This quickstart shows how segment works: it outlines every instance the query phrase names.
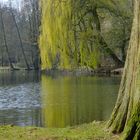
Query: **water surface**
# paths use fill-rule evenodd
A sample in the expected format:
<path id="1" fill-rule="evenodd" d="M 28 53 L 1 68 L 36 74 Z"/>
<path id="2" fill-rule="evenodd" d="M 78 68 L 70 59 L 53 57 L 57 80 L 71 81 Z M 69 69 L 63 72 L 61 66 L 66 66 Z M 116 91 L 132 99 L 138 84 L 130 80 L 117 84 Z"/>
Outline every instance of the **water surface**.
<path id="1" fill-rule="evenodd" d="M 32 126 L 55 127 L 62 127 L 71 126 L 79 124 L 86 123 L 96 120 L 102 121 L 108 119 L 111 113 L 115 103 L 117 96 L 118 89 L 120 80 L 120 78 L 114 77 L 80 76 L 65 76 L 53 75 L 51 76 L 41 75 L 36 72 L 28 72 L 21 71 L 17 72 L 0 72 L 0 125 L 7 124 L 12 124 L 22 126 Z"/>

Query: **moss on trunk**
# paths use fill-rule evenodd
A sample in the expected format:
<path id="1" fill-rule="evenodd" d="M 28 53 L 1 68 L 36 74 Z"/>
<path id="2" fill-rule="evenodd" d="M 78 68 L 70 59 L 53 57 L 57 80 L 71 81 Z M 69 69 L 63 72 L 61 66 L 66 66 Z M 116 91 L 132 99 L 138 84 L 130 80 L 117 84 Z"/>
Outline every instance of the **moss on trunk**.
<path id="1" fill-rule="evenodd" d="M 130 40 L 128 52 L 126 61 L 123 75 L 120 87 L 118 99 L 115 107 L 110 120 L 109 123 L 109 127 L 111 128 L 112 132 L 117 133 L 124 132 L 123 139 L 124 140 L 131 140 L 135 139 L 136 140 L 140 139 L 140 0 L 134 0 L 134 18 L 132 28 L 131 38 Z"/>
<path id="2" fill-rule="evenodd" d="M 123 139 L 128 140 L 134 139 L 135 140 L 139 140 L 140 138 L 140 105 L 138 105 L 132 116 L 128 122 L 127 129 L 125 129 L 123 137 Z"/>

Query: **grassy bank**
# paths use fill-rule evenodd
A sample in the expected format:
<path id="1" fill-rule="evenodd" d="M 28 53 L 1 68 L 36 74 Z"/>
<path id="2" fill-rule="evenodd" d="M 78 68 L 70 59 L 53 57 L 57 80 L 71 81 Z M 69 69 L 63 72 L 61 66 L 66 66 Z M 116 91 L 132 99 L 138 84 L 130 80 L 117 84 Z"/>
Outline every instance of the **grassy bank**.
<path id="1" fill-rule="evenodd" d="M 89 124 L 84 124 L 79 126 L 64 128 L 43 128 L 29 127 L 25 127 L 7 126 L 1 126 L 0 129 L 0 140 L 119 140 L 119 136 L 117 135 L 113 135 L 107 131 L 105 127 L 105 123 L 97 122 L 93 122 Z"/>

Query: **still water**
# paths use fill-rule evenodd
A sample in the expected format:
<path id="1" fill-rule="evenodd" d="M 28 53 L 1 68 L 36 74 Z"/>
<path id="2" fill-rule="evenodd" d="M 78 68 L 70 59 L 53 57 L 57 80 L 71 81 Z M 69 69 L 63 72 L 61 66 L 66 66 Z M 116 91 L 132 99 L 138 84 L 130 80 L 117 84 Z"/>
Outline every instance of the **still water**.
<path id="1" fill-rule="evenodd" d="M 80 76 L 68 76 L 50 75 L 52 76 L 41 75 L 36 72 L 25 72 L 20 71 L 18 72 L 0 72 L 0 125 L 8 124 L 12 124 L 20 126 L 31 126 L 54 127 L 62 127 L 71 126 L 79 124 L 86 123 L 96 120 L 98 121 L 107 120 L 111 113 L 115 103 L 117 97 L 118 87 L 119 89 L 120 78 L 114 77 Z"/>

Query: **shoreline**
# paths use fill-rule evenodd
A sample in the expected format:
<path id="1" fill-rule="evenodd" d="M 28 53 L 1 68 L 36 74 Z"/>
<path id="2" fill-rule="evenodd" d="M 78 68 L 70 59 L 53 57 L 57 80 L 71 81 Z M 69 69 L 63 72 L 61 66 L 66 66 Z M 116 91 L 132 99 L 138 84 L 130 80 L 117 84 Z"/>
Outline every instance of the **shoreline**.
<path id="1" fill-rule="evenodd" d="M 52 75 L 54 73 L 58 73 L 58 74 L 63 76 L 64 75 L 73 75 L 77 76 L 84 75 L 95 76 L 93 75 L 105 76 L 118 75 L 122 75 L 123 71 L 123 68 L 108 68 L 100 67 L 102 68 L 93 69 L 89 67 L 81 67 L 73 69 L 52 69 L 40 70 L 36 70 L 32 69 L 28 70 L 25 68 L 18 68 L 12 69 L 9 67 L 0 67 L 0 72 L 7 71 L 14 71 L 12 72 L 17 71 L 36 71 L 47 74 L 48 75 Z"/>
<path id="2" fill-rule="evenodd" d="M 73 76 L 114 76 L 116 75 L 121 76 L 123 72 L 123 68 L 111 69 L 102 69 L 104 68 L 98 69 L 94 69 L 96 70 L 89 68 L 80 68 L 71 70 L 65 69 L 52 69 L 42 70 L 41 72 L 44 74 L 49 75 L 58 74 L 64 76 L 68 75 Z"/>

